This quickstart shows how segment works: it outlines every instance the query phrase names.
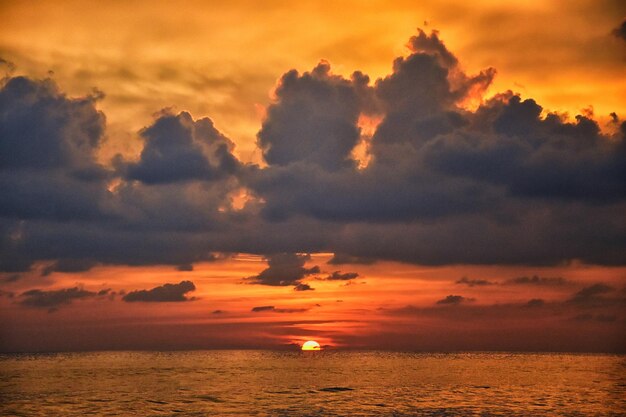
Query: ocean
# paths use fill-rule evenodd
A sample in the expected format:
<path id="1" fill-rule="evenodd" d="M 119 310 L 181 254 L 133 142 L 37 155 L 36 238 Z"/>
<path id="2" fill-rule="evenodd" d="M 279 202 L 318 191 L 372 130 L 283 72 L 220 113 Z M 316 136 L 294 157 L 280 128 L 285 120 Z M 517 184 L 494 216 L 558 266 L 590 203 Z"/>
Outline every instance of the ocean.
<path id="1" fill-rule="evenodd" d="M 229 350 L 225 351 L 150 352 L 110 352 L 0 355 L 0 416 L 362 416 L 626 416 L 626 356 L 597 354 L 507 353 L 419 353 L 331 351 L 298 352 Z"/>

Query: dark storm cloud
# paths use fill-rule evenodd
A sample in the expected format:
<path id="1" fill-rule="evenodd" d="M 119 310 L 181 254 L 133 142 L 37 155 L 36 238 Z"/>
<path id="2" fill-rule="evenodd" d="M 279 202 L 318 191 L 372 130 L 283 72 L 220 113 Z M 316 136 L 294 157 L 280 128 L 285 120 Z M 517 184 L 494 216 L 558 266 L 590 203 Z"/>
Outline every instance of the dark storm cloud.
<path id="1" fill-rule="evenodd" d="M 149 290 L 140 290 L 132 291 L 123 296 L 122 299 L 127 302 L 182 302 L 195 300 L 195 297 L 189 298 L 185 295 L 196 289 L 195 285 L 190 281 L 181 281 L 180 283 L 176 284 L 167 283 L 161 286 L 156 287 Z"/>
<path id="2" fill-rule="evenodd" d="M 359 277 L 359 274 L 354 272 L 341 273 L 340 271 L 335 271 L 325 277 L 325 280 L 336 281 L 344 281 L 351 280 L 355 279 Z"/>
<path id="3" fill-rule="evenodd" d="M 185 112 L 175 115 L 166 112 L 159 117 L 152 126 L 144 129 L 140 132 L 140 136 L 146 141 L 138 162 L 124 165 L 123 162 L 118 162 L 126 172 L 127 178 L 141 181 L 148 184 L 170 183 L 195 179 L 209 181 L 223 178 L 236 172 L 240 164 L 231 152 L 234 147 L 232 142 L 215 129 L 211 119 L 205 118 L 194 121 L 189 113 Z"/>
<path id="4" fill-rule="evenodd" d="M 494 285 L 494 282 L 482 279 L 470 279 L 467 277 L 463 277 L 457 281 L 456 280 L 456 284 L 462 284 L 467 285 L 471 287 L 477 286 L 481 286 Z"/>
<path id="5" fill-rule="evenodd" d="M 315 266 L 310 268 L 304 268 L 305 263 L 310 259 L 310 255 L 306 254 L 282 253 L 267 255 L 268 267 L 257 275 L 248 278 L 251 282 L 264 285 L 279 286 L 299 285 L 301 279 L 308 275 L 315 274 L 320 272 L 319 267 Z"/>
<path id="6" fill-rule="evenodd" d="M 442 299 L 437 301 L 436 304 L 443 305 L 460 305 L 458 304 L 474 301 L 474 299 L 472 298 L 468 298 L 458 295 L 449 295 Z"/>
<path id="7" fill-rule="evenodd" d="M 613 30 L 613 35 L 622 40 L 626 41 L 626 19 L 622 21 L 622 22 L 618 27 Z"/>
<path id="8" fill-rule="evenodd" d="M 35 289 L 24 292 L 20 295 L 21 299 L 20 304 L 30 307 L 39 308 L 44 308 L 53 311 L 62 305 L 69 305 L 73 300 L 94 297 L 98 295 L 97 293 L 85 290 L 77 287 L 63 289 L 46 291 L 38 289 Z"/>
<path id="9" fill-rule="evenodd" d="M 561 277 L 542 277 L 535 275 L 530 277 L 526 276 L 518 277 L 507 280 L 502 284 L 507 285 L 523 285 L 546 286 L 562 286 L 566 285 L 571 284 L 569 281 Z"/>
<path id="10" fill-rule="evenodd" d="M 308 72 L 289 71 L 281 78 L 258 135 L 258 144 L 267 165 L 241 164 L 233 155 L 233 143 L 216 130 L 211 119 L 194 120 L 188 113 L 161 112 L 139 135 L 145 144 L 137 162 L 116 157 L 112 169 L 100 167 L 95 156 L 104 138 L 104 116 L 95 108 L 100 94 L 72 100 L 59 92 L 53 81 L 19 77 L 3 79 L 0 91 L 0 228 L 0 269 L 8 273 L 28 270 L 34 262 L 88 262 L 112 264 L 181 266 L 212 259 L 214 251 L 268 254 L 268 268 L 249 280 L 258 284 L 304 288 L 303 278 L 320 272 L 318 268 L 305 268 L 301 253 L 334 252 L 330 264 L 369 263 L 379 259 L 425 264 L 518 264 L 551 265 L 574 259 L 587 263 L 621 266 L 626 258 L 626 218 L 626 123 L 614 134 L 603 133 L 589 114 L 571 119 L 544 110 L 535 100 L 507 92 L 484 102 L 475 110 L 468 110 L 462 103 L 480 97 L 496 73 L 491 69 L 468 76 L 437 33 L 418 32 L 409 42 L 410 54 L 395 60 L 390 74 L 373 82 L 357 70 L 349 79 L 333 73 L 325 61 Z M 371 162 L 361 167 L 352 158 L 356 143 L 366 143 Z M 241 208 L 233 203 L 242 188 L 250 197 Z"/>

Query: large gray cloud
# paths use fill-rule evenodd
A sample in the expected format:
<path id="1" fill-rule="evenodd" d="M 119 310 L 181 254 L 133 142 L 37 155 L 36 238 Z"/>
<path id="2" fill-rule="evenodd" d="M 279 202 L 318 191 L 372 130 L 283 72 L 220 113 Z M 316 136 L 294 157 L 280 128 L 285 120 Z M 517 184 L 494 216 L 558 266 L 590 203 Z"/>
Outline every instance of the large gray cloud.
<path id="1" fill-rule="evenodd" d="M 509 92 L 495 96 L 470 112 L 462 103 L 480 96 L 496 73 L 491 69 L 468 76 L 437 34 L 420 32 L 409 41 L 410 55 L 395 60 L 391 74 L 373 82 L 357 70 L 350 79 L 334 74 L 326 61 L 307 72 L 289 71 L 282 77 L 257 138 L 267 166 L 243 164 L 233 156 L 233 143 L 217 131 L 209 118 L 194 120 L 190 114 L 162 112 L 139 134 L 145 145 L 137 162 L 118 157 L 107 169 L 98 164 L 96 154 L 104 136 L 104 117 L 96 108 L 98 96 L 70 99 L 60 92 L 51 80 L 38 81 L 20 77 L 6 79 L 0 87 L 0 270 L 24 271 L 37 261 L 46 261 L 50 270 L 80 270 L 99 263 L 188 265 L 213 258 L 215 252 L 285 253 L 282 260 L 271 255 L 269 268 L 253 278 L 254 282 L 270 285 L 292 285 L 307 289 L 301 281 L 308 273 L 297 253 L 336 252 L 331 264 L 366 263 L 381 259 L 427 264 L 465 263 L 478 264 L 553 264 L 574 259 L 595 264 L 623 264 L 626 257 L 626 179 L 626 123 L 614 134 L 604 133 L 590 115 L 569 119 L 545 111 L 538 103 Z M 353 158 L 354 146 L 365 142 L 370 162 L 360 166 Z M 251 198 L 240 208 L 232 197 L 245 187 Z M 381 121 L 371 133 L 361 130 L 360 118 Z"/>
<path id="2" fill-rule="evenodd" d="M 39 255 L 31 252 L 24 246 L 24 227 L 31 222 L 49 222 L 55 224 L 65 224 L 69 222 L 92 222 L 96 224 L 106 223 L 111 215 L 102 205 L 107 196 L 106 182 L 112 173 L 97 162 L 96 153 L 104 137 L 105 116 L 94 107 L 101 93 L 81 98 L 69 98 L 59 91 L 54 82 L 49 79 L 38 81 L 20 77 L 0 80 L 0 196 L 0 271 L 25 271 Z"/>

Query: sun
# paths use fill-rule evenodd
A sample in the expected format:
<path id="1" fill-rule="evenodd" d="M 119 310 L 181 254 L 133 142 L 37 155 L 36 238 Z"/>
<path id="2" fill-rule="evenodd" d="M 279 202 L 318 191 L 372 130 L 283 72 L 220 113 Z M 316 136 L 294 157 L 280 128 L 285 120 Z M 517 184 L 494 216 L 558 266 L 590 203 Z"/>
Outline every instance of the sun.
<path id="1" fill-rule="evenodd" d="M 304 351 L 317 351 L 321 350 L 320 344 L 318 342 L 311 340 L 304 342 L 301 349 Z"/>

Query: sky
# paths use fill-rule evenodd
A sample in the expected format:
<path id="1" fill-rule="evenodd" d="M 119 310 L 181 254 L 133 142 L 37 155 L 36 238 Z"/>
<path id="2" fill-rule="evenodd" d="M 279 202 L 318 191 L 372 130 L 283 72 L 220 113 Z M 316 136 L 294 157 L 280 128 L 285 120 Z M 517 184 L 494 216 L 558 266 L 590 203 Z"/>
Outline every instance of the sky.
<path id="1" fill-rule="evenodd" d="M 344 1 L 327 4 L 316 2 L 112 2 L 96 7 L 85 1 L 0 2 L 0 298 L 0 352 L 132 349 L 296 348 L 309 338 L 329 349 L 584 351 L 626 352 L 626 132 L 626 5 L 619 1 L 555 1 L 483 2 Z"/>

